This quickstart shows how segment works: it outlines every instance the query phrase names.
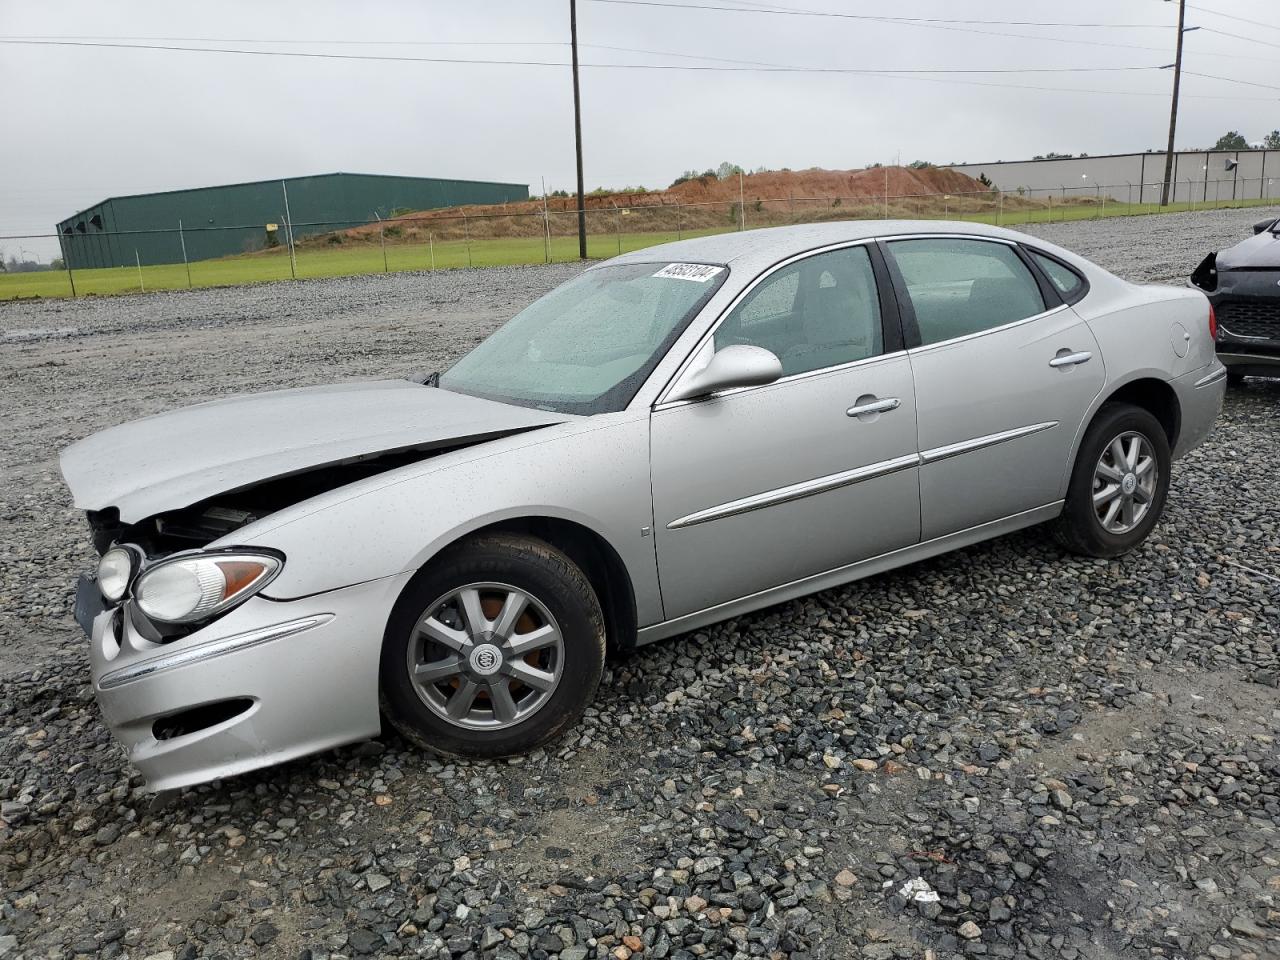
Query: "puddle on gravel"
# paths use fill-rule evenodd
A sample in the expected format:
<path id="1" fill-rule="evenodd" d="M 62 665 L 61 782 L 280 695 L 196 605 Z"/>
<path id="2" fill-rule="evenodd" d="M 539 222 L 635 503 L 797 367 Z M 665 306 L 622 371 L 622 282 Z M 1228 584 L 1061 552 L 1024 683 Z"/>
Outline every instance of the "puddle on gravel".
<path id="1" fill-rule="evenodd" d="M 17 329 L 5 331 L 0 331 L 0 340 L 11 342 L 38 341 L 43 340 L 76 336 L 80 333 L 80 329 L 76 327 L 60 327 L 58 328 L 37 328 Z"/>

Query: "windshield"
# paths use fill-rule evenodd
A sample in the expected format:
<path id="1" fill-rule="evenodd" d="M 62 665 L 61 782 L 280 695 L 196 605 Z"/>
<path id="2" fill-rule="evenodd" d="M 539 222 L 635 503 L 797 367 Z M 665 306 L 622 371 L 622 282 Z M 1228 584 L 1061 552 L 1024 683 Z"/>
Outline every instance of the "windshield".
<path id="1" fill-rule="evenodd" d="M 588 415 L 622 410 L 679 334 L 729 275 L 726 266 L 659 262 L 603 266 L 586 271 L 529 305 L 440 376 L 439 387 L 453 391 L 563 413 Z"/>

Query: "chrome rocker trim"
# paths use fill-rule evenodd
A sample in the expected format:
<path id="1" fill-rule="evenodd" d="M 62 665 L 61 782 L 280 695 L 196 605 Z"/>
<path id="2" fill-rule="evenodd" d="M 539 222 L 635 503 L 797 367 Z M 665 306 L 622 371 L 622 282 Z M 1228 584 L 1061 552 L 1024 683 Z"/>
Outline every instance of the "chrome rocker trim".
<path id="1" fill-rule="evenodd" d="M 175 668 L 201 662 L 227 654 L 306 631 L 325 624 L 334 618 L 334 614 L 319 614 L 214 640 L 171 653 L 158 656 L 104 674 L 97 683 L 99 689 L 108 690 Z"/>

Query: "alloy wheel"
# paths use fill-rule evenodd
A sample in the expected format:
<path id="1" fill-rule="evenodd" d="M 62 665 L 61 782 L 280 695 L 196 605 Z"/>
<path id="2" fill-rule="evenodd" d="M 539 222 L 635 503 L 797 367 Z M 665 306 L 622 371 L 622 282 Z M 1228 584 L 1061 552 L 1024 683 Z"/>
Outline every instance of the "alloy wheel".
<path id="1" fill-rule="evenodd" d="M 522 722 L 546 704 L 559 684 L 564 662 L 564 643 L 560 628 L 546 606 L 527 591 L 503 583 L 473 583 L 454 589 L 431 604 L 416 624 L 407 651 L 407 669 L 416 694 L 431 711 L 453 725 L 472 730 L 501 730 Z"/>
<path id="2" fill-rule="evenodd" d="M 1159 478 L 1159 468 L 1154 448 L 1147 437 L 1135 431 L 1128 431 L 1115 437 L 1104 449 L 1097 462 L 1093 480 L 1092 499 L 1095 516 L 1105 531 L 1114 535 L 1125 535 L 1140 525 L 1152 507 Z"/>

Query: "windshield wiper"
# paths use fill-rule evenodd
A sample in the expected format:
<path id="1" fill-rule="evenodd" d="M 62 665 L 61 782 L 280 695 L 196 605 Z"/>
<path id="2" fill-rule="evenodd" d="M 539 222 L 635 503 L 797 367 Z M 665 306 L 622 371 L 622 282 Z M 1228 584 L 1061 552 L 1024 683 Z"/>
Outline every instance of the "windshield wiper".
<path id="1" fill-rule="evenodd" d="M 428 373 L 416 372 L 412 373 L 404 378 L 408 381 L 431 387 L 439 387 L 440 374 L 438 370 Z"/>

